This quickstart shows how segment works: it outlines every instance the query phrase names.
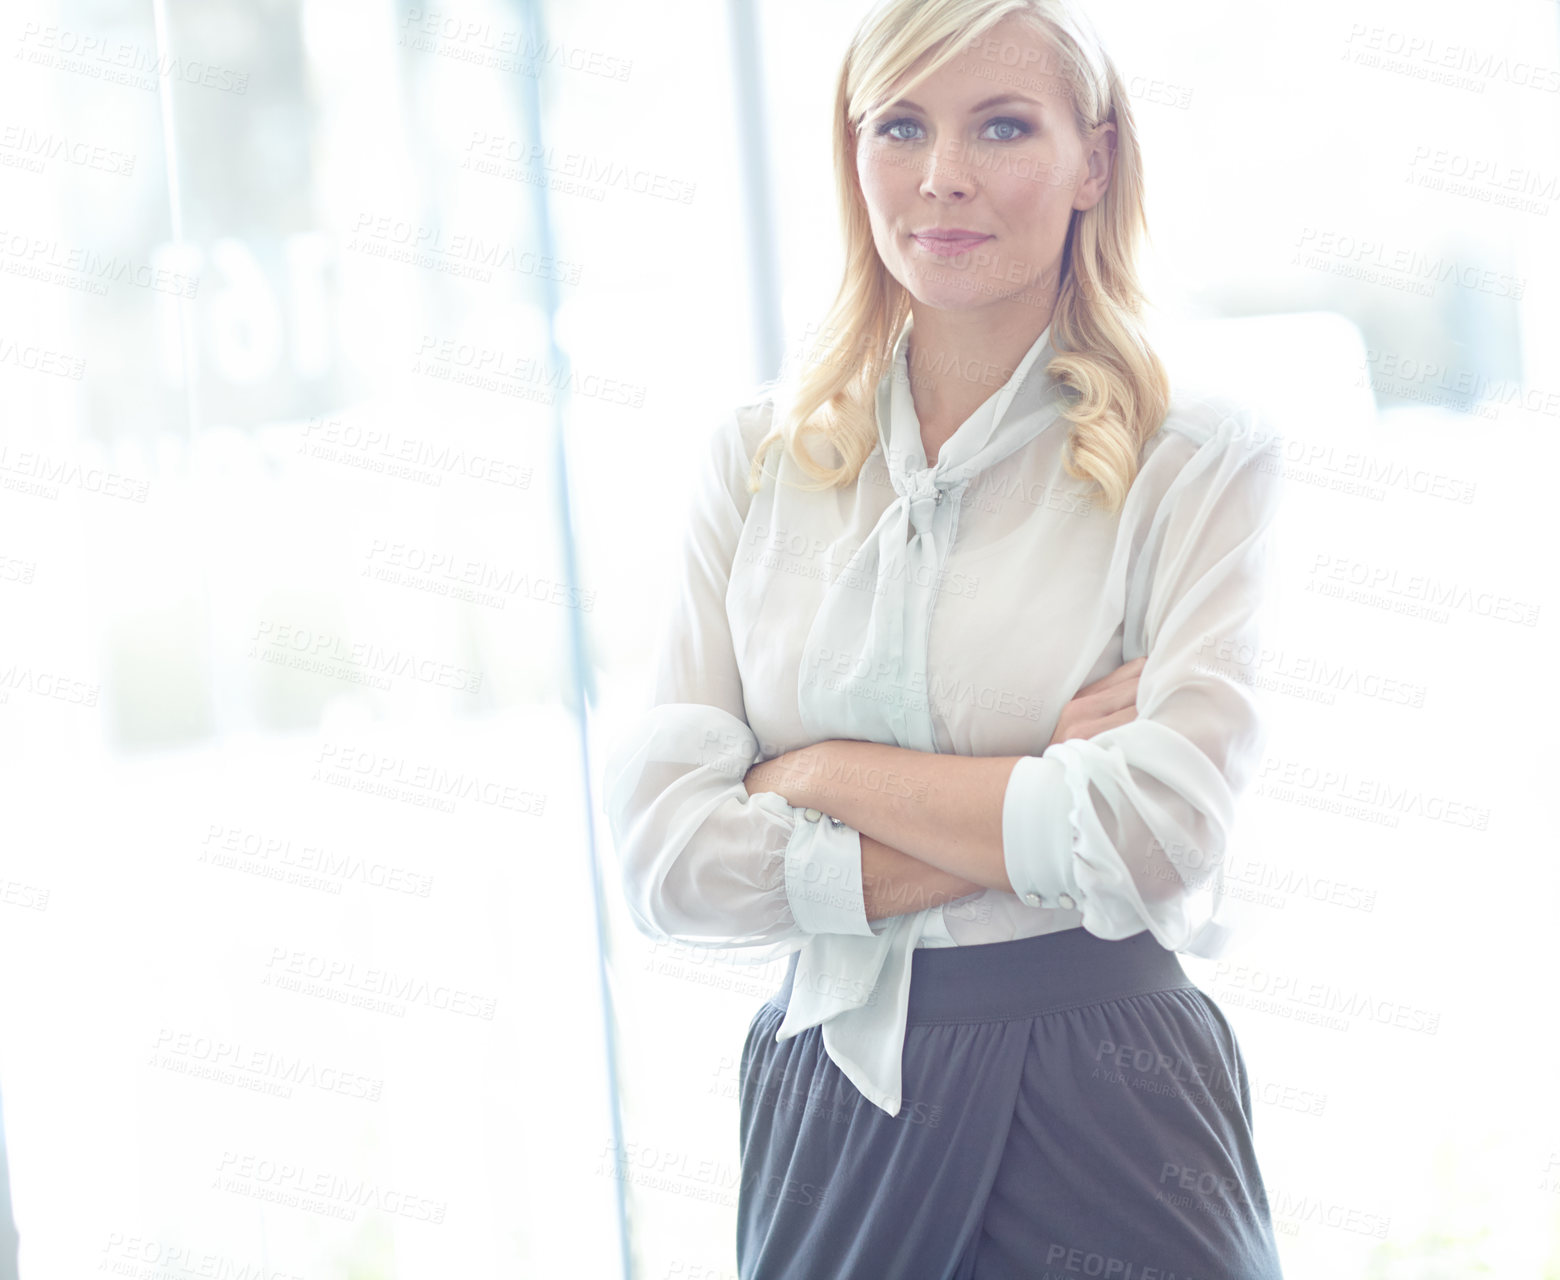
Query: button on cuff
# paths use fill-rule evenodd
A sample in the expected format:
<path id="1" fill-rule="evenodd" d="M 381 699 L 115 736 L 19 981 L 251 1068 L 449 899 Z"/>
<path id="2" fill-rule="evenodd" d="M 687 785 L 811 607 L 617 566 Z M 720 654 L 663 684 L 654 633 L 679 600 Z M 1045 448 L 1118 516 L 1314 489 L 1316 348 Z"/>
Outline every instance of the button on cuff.
<path id="1" fill-rule="evenodd" d="M 1057 756 L 1021 756 L 1010 775 L 1004 795 L 1002 815 L 1004 866 L 1014 891 L 1027 906 L 1075 910 L 1080 897 L 1074 876 L 1074 834 L 1071 815 L 1073 803 L 1065 765 Z"/>
<path id="2" fill-rule="evenodd" d="M 879 933 L 866 918 L 859 832 L 843 824 L 824 823 L 814 820 L 796 822 L 785 852 L 785 893 L 796 925 L 806 933 L 875 936 Z M 792 809 L 799 819 L 820 811 Z"/>

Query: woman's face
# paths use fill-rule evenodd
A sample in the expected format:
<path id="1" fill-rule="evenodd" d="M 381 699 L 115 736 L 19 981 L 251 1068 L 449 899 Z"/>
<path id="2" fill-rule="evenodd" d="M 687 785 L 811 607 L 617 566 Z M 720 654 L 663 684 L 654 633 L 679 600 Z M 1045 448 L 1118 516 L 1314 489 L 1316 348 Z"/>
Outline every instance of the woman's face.
<path id="1" fill-rule="evenodd" d="M 1109 179 L 1115 125 L 1103 124 L 1086 139 L 1077 132 L 1068 84 L 1054 51 L 1029 24 L 1009 16 L 904 97 L 871 110 L 858 130 L 857 170 L 877 249 L 887 269 L 917 301 L 929 307 L 962 310 L 1017 304 L 1043 306 L 1053 300 L 1072 211 L 1089 209 L 1101 198 Z"/>

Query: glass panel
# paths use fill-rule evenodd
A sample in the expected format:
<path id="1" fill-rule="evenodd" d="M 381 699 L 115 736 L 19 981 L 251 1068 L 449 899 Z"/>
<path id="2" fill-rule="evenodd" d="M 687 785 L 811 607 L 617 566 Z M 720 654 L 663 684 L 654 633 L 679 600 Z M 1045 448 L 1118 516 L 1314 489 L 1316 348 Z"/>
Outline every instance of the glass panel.
<path id="1" fill-rule="evenodd" d="M 15 28 L 3 95 L 6 159 L 4 359 L 4 758 L 6 781 L 4 1110 L 24 1274 L 608 1275 L 619 1269 L 618 1184 L 599 1169 L 613 1129 L 580 723 L 570 655 L 602 587 L 570 578 L 561 533 L 554 416 L 567 409 L 572 432 L 620 430 L 643 415 L 610 396 L 568 395 L 568 370 L 548 344 L 552 301 L 579 282 L 545 252 L 536 183 L 537 79 L 553 76 L 519 5 L 468 4 L 461 15 L 517 50 L 503 66 L 464 58 L 486 35 L 432 51 L 421 42 L 422 8 L 319 0 L 174 0 L 149 6 L 39 4 Z"/>

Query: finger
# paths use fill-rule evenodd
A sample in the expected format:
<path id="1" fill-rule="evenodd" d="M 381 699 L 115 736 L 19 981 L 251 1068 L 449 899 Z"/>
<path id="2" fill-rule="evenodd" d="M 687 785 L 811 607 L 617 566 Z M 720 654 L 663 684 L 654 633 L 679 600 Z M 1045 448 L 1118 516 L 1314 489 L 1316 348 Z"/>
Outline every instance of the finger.
<path id="1" fill-rule="evenodd" d="M 1083 705 L 1081 710 L 1088 719 L 1099 719 L 1122 709 L 1135 706 L 1139 681 L 1134 673 L 1124 679 L 1078 699 Z"/>
<path id="2" fill-rule="evenodd" d="M 1079 696 L 1110 687 L 1122 681 L 1132 679 L 1141 671 L 1146 659 L 1146 655 L 1121 665 L 1097 680 L 1079 690 Z"/>
<path id="3" fill-rule="evenodd" d="M 1129 706 L 1119 711 L 1092 723 L 1091 730 L 1087 736 L 1092 737 L 1104 731 L 1129 722 L 1137 717 L 1136 706 Z"/>
<path id="4" fill-rule="evenodd" d="M 1090 714 L 1065 724 L 1059 724 L 1053 734 L 1052 743 L 1074 739 L 1088 739 L 1105 730 L 1131 721 L 1137 717 L 1136 705 L 1129 705 L 1108 714 Z"/>

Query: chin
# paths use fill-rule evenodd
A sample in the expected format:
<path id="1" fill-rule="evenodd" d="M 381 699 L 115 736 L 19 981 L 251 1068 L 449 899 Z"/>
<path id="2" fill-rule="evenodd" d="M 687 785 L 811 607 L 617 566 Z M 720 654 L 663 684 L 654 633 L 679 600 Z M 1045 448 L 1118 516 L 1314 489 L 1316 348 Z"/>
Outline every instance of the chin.
<path id="1" fill-rule="evenodd" d="M 953 279 L 928 279 L 925 273 L 916 272 L 904 283 L 908 292 L 922 305 L 943 310 L 958 311 L 983 306 L 996 299 L 1002 291 L 1000 286 L 985 274 L 956 275 Z"/>

